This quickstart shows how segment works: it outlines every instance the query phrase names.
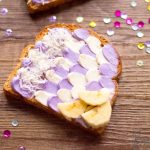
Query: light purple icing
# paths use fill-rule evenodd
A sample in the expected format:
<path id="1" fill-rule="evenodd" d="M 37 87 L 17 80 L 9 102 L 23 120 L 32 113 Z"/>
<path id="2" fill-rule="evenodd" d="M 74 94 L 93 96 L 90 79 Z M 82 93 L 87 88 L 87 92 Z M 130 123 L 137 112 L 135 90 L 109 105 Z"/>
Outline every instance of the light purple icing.
<path id="1" fill-rule="evenodd" d="M 92 52 L 88 46 L 89 45 L 84 45 L 80 50 L 81 55 L 82 54 L 86 54 L 89 55 L 93 57 L 96 57 L 96 55 Z"/>
<path id="2" fill-rule="evenodd" d="M 78 64 L 75 65 L 71 68 L 70 69 L 69 73 L 70 72 L 76 72 L 80 73 L 84 75 L 86 74 L 87 70 L 80 65 Z"/>
<path id="3" fill-rule="evenodd" d="M 50 98 L 47 103 L 49 107 L 53 109 L 54 111 L 59 112 L 58 107 L 57 109 L 57 104 L 63 102 L 56 96 L 51 98 Z"/>
<path id="4" fill-rule="evenodd" d="M 101 74 L 105 76 L 112 77 L 110 78 L 114 77 L 117 73 L 117 68 L 111 64 L 107 64 L 106 62 L 106 64 L 102 64 L 99 68 Z"/>
<path id="5" fill-rule="evenodd" d="M 35 43 L 35 48 L 39 49 L 39 51 L 46 52 L 47 51 L 49 47 L 45 45 L 42 41 L 39 41 Z"/>
<path id="6" fill-rule="evenodd" d="M 59 84 L 59 88 L 62 89 L 67 89 L 71 90 L 72 89 L 72 85 L 70 83 L 67 79 L 63 79 Z"/>
<path id="7" fill-rule="evenodd" d="M 24 58 L 22 62 L 22 66 L 25 67 L 30 67 L 32 63 L 32 61 L 28 58 Z"/>
<path id="8" fill-rule="evenodd" d="M 73 35 L 74 37 L 80 39 L 80 40 L 84 40 L 88 38 L 89 36 L 89 31 L 81 28 L 79 29 L 74 30 Z"/>
<path id="9" fill-rule="evenodd" d="M 94 81 L 90 82 L 90 83 L 86 85 L 86 90 L 92 91 L 96 91 L 101 89 L 102 87 L 99 82 L 95 81 Z"/>
<path id="10" fill-rule="evenodd" d="M 43 90 L 50 93 L 56 94 L 58 90 L 58 85 L 52 82 L 48 81 L 45 83 L 45 86 Z"/>
<path id="11" fill-rule="evenodd" d="M 59 66 L 56 66 L 54 69 L 55 73 L 63 78 L 66 78 L 68 74 L 68 71 L 63 68 Z"/>
<path id="12" fill-rule="evenodd" d="M 110 78 L 103 76 L 102 78 L 101 76 L 100 83 L 103 88 L 105 88 L 115 89 L 115 84 Z"/>
<path id="13" fill-rule="evenodd" d="M 18 76 L 17 76 L 15 77 L 14 77 L 11 83 L 11 85 L 14 90 L 15 91 L 20 94 L 24 97 L 27 98 L 31 98 L 33 95 L 33 93 L 30 89 L 30 91 L 27 89 L 22 89 L 20 86 L 20 80 Z"/>
<path id="14" fill-rule="evenodd" d="M 71 62 L 76 63 L 77 63 L 79 56 L 80 55 L 76 53 L 69 49 L 64 49 L 63 52 L 63 56 L 71 61 Z"/>

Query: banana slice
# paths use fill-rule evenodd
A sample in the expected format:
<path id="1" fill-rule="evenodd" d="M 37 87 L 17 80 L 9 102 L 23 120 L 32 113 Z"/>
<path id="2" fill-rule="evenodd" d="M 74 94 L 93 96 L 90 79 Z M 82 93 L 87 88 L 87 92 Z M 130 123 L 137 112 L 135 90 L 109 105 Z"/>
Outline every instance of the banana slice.
<path id="1" fill-rule="evenodd" d="M 79 94 L 79 98 L 85 102 L 86 103 L 92 106 L 102 105 L 103 103 L 107 102 L 110 98 L 110 90 L 109 90 L 105 88 L 104 88 L 99 91 L 81 91 Z"/>
<path id="2" fill-rule="evenodd" d="M 35 97 L 36 100 L 42 104 L 46 106 L 48 106 L 47 102 L 50 97 L 51 99 L 52 95 L 47 92 L 43 91 L 38 91 L 34 93 Z"/>
<path id="3" fill-rule="evenodd" d="M 72 97 L 71 95 L 71 91 L 67 89 L 62 89 L 58 90 L 57 94 L 59 98 L 60 99 L 64 102 L 68 102 L 71 101 Z"/>
<path id="4" fill-rule="evenodd" d="M 98 67 L 98 65 L 96 59 L 92 57 L 85 54 L 80 54 L 79 59 L 79 61 L 80 65 L 89 70 L 90 69 L 97 69 Z"/>
<path id="5" fill-rule="evenodd" d="M 85 86 L 86 82 L 85 76 L 81 74 L 76 72 L 71 72 L 73 73 L 69 73 L 68 78 L 69 82 L 74 86 L 80 86 L 78 85 L 82 86 Z"/>
<path id="6" fill-rule="evenodd" d="M 96 69 L 92 70 L 89 70 L 86 74 L 86 78 L 88 82 L 95 81 L 99 81 L 101 76 L 100 75 L 99 71 Z"/>
<path id="7" fill-rule="evenodd" d="M 74 86 L 71 91 L 73 99 L 74 98 L 75 99 L 79 98 L 79 94 L 81 91 L 85 91 L 85 87 L 83 86 Z"/>
<path id="8" fill-rule="evenodd" d="M 48 70 L 46 73 L 46 77 L 48 80 L 57 84 L 60 82 L 61 78 L 61 77 L 54 73 L 56 72 L 53 70 Z"/>
<path id="9" fill-rule="evenodd" d="M 63 115 L 64 117 L 70 120 L 72 119 L 70 118 L 77 118 L 82 114 L 85 112 L 87 106 L 88 105 L 83 102 L 84 101 L 79 100 L 77 100 L 73 102 L 63 103 L 58 103 L 58 104 L 57 106 L 60 111 Z"/>
<path id="10" fill-rule="evenodd" d="M 97 129 L 95 128 L 103 127 L 109 123 L 111 115 L 112 110 L 110 102 L 109 101 L 100 106 L 98 106 L 83 114 L 81 116 L 89 126 L 92 126 L 90 127 Z"/>

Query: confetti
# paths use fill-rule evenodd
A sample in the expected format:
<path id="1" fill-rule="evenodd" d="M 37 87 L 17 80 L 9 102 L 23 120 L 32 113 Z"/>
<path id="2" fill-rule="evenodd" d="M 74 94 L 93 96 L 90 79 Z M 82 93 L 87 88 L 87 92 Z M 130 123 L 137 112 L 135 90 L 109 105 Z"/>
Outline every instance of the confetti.
<path id="1" fill-rule="evenodd" d="M 13 127 L 17 127 L 19 124 L 18 120 L 12 120 L 11 124 L 12 124 Z"/>
<path id="2" fill-rule="evenodd" d="M 120 28 L 121 27 L 121 23 L 119 21 L 115 21 L 117 22 L 114 22 L 114 27 L 116 28 Z"/>
<path id="3" fill-rule="evenodd" d="M 103 22 L 107 24 L 110 23 L 111 23 L 111 18 L 103 18 Z"/>
<path id="4" fill-rule="evenodd" d="M 145 43 L 146 47 L 150 47 L 150 41 L 146 41 Z"/>
<path id="5" fill-rule="evenodd" d="M 90 27 L 95 28 L 96 26 L 96 22 L 92 21 L 89 23 L 89 25 Z"/>
<path id="6" fill-rule="evenodd" d="M 141 28 L 145 27 L 144 26 L 144 22 L 143 21 L 139 21 L 138 23 L 138 27 Z"/>
<path id="7" fill-rule="evenodd" d="M 51 23 L 55 23 L 57 21 L 57 17 L 56 16 L 52 16 L 48 18 L 49 22 Z"/>
<path id="8" fill-rule="evenodd" d="M 126 20 L 128 17 L 129 16 L 125 13 L 121 13 L 121 18 Z"/>
<path id="9" fill-rule="evenodd" d="M 150 54 L 150 47 L 147 47 L 145 51 L 146 51 L 146 53 Z"/>
<path id="10" fill-rule="evenodd" d="M 4 16 L 5 15 L 8 13 L 8 9 L 7 8 L 3 8 L 0 10 L 0 14 Z"/>
<path id="11" fill-rule="evenodd" d="M 7 35 L 8 37 L 12 35 L 12 29 L 6 29 L 5 33 L 6 37 Z"/>
<path id="12" fill-rule="evenodd" d="M 137 37 L 141 38 L 145 35 L 144 34 L 143 32 L 137 32 Z"/>
<path id="13" fill-rule="evenodd" d="M 137 66 L 142 67 L 144 64 L 145 63 L 141 60 L 138 60 L 136 63 Z"/>
<path id="14" fill-rule="evenodd" d="M 150 0 L 145 0 L 145 2 L 150 2 Z"/>
<path id="15" fill-rule="evenodd" d="M 20 145 L 19 150 L 26 150 L 26 148 L 22 146 L 21 147 Z"/>
<path id="16" fill-rule="evenodd" d="M 145 48 L 145 44 L 142 42 L 141 42 L 137 44 L 138 49 L 143 50 Z"/>
<path id="17" fill-rule="evenodd" d="M 147 8 L 150 12 L 150 5 L 148 5 Z"/>
<path id="18" fill-rule="evenodd" d="M 3 137 L 5 138 L 9 138 L 11 136 L 11 132 L 9 130 L 5 130 L 3 133 Z"/>
<path id="19" fill-rule="evenodd" d="M 139 29 L 138 24 L 134 24 L 130 27 L 135 31 L 137 31 Z"/>
<path id="20" fill-rule="evenodd" d="M 107 30 L 107 35 L 110 36 L 114 35 L 115 33 L 116 32 L 110 29 Z"/>
<path id="21" fill-rule="evenodd" d="M 150 19 L 149 17 L 148 22 L 150 25 Z"/>
<path id="22" fill-rule="evenodd" d="M 126 24 L 129 25 L 131 25 L 133 22 L 132 18 L 127 18 L 126 20 Z"/>
<path id="23" fill-rule="evenodd" d="M 133 7 L 136 7 L 137 6 L 137 2 L 132 0 L 130 4 L 132 8 Z"/>
<path id="24" fill-rule="evenodd" d="M 115 13 L 116 18 L 117 17 L 121 17 L 121 11 L 120 10 L 116 10 Z"/>
<path id="25" fill-rule="evenodd" d="M 80 16 L 76 18 L 76 20 L 78 23 L 82 23 L 84 20 L 84 18 Z"/>

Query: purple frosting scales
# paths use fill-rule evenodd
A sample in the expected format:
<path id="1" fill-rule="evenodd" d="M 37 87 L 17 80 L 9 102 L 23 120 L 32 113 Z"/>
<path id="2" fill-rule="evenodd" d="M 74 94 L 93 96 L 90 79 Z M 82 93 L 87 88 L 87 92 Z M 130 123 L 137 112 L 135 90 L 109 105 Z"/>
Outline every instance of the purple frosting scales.
<path id="1" fill-rule="evenodd" d="M 80 29 L 76 29 L 73 34 L 75 38 L 77 38 L 81 40 L 84 40 L 88 38 L 89 36 L 89 31 L 81 28 Z"/>

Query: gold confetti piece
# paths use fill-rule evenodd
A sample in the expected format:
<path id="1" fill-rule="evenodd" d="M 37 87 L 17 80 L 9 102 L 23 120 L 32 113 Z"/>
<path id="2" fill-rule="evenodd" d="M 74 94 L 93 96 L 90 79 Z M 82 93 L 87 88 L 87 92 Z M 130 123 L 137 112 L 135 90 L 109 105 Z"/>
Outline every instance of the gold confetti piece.
<path id="1" fill-rule="evenodd" d="M 138 49 L 143 50 L 145 48 L 145 44 L 141 42 L 137 44 Z"/>
<path id="2" fill-rule="evenodd" d="M 80 16 L 76 18 L 76 20 L 79 24 L 80 23 L 84 21 L 84 18 Z"/>
<path id="3" fill-rule="evenodd" d="M 90 27 L 95 28 L 96 26 L 96 22 L 92 21 L 89 23 L 89 25 Z"/>
<path id="4" fill-rule="evenodd" d="M 147 8 L 150 12 L 150 5 L 148 5 Z"/>
<path id="5" fill-rule="evenodd" d="M 145 2 L 150 2 L 150 0 L 145 0 Z"/>
<path id="6" fill-rule="evenodd" d="M 142 67 L 144 64 L 145 63 L 141 60 L 138 60 L 136 63 L 137 66 Z"/>

